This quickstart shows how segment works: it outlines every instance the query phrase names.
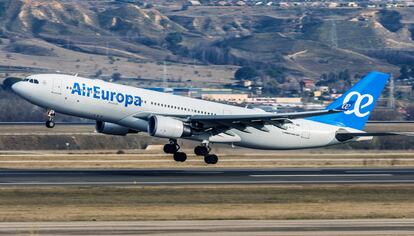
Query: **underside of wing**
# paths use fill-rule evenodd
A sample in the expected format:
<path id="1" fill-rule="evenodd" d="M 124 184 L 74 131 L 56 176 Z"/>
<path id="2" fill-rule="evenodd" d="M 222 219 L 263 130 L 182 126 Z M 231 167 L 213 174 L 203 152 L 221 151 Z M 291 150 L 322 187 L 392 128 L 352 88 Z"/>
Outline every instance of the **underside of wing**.
<path id="1" fill-rule="evenodd" d="M 285 123 L 291 123 L 290 119 L 304 118 L 308 117 L 324 115 L 342 112 L 341 110 L 320 110 L 318 111 L 297 112 L 291 113 L 267 113 L 257 114 L 235 115 L 196 115 L 188 117 L 187 119 L 194 127 L 198 127 L 202 130 L 210 129 L 217 132 L 221 132 L 230 128 L 234 128 L 242 131 L 246 131 L 246 127 L 250 126 L 263 131 L 269 131 L 265 126 L 267 124 L 271 124 L 278 127 L 283 128 Z"/>

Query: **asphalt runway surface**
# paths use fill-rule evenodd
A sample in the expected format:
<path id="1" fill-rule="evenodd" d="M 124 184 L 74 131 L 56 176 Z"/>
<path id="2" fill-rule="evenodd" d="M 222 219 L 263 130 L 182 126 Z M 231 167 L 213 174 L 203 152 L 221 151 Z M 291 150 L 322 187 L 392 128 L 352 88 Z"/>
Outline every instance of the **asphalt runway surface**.
<path id="1" fill-rule="evenodd" d="M 378 236 L 387 235 L 413 235 L 414 231 L 414 219 L 358 219 L 356 220 L 230 220 L 180 221 L 129 221 L 107 222 L 44 222 L 0 223 L 0 235 L 73 235 L 154 235 L 214 235 L 218 236 L 225 235 L 235 235 L 239 236 L 248 235 L 310 235 L 314 236 L 329 235 L 374 235 Z"/>
<path id="2" fill-rule="evenodd" d="M 188 185 L 211 184 L 414 184 L 414 168 L 334 168 L 328 169 L 306 168 L 250 169 L 244 169 L 184 168 L 182 169 L 118 169 L 102 170 L 84 169 L 42 170 L 6 169 L 0 169 L 0 186 L 14 186 L 25 185 L 38 186 L 47 185 L 51 186 L 70 185 L 84 185 L 88 186 L 111 185 Z"/>

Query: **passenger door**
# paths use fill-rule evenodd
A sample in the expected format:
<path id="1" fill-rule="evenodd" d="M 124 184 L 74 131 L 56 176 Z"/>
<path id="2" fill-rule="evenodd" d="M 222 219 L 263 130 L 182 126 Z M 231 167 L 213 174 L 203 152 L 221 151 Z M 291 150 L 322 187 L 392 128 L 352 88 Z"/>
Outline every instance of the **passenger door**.
<path id="1" fill-rule="evenodd" d="M 309 129 L 305 123 L 305 122 L 302 121 L 301 124 L 301 138 L 306 139 L 310 139 L 310 133 Z"/>

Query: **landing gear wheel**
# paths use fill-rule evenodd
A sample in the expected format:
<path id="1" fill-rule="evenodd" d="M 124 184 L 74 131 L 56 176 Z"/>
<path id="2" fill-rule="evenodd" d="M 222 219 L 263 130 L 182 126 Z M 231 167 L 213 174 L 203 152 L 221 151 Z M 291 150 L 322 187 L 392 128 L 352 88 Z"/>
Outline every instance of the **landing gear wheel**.
<path id="1" fill-rule="evenodd" d="M 53 120 L 50 120 L 46 121 L 46 127 L 49 128 L 54 128 L 55 126 L 55 122 Z"/>
<path id="2" fill-rule="evenodd" d="M 218 161 L 218 156 L 214 154 L 209 154 L 211 155 L 206 155 L 204 158 L 205 163 L 208 164 L 216 164 Z"/>
<path id="3" fill-rule="evenodd" d="M 169 142 L 170 142 L 169 144 L 165 144 L 163 148 L 164 152 L 168 154 L 173 154 L 177 152 L 180 148 L 180 146 L 178 144 L 176 139 L 170 139 Z"/>
<path id="4" fill-rule="evenodd" d="M 182 152 L 175 152 L 173 156 L 175 161 L 178 162 L 185 162 L 187 158 L 187 157 L 186 153 Z"/>
<path id="5" fill-rule="evenodd" d="M 54 122 L 56 114 L 54 110 L 51 109 L 47 110 L 48 121 L 47 119 L 46 123 L 46 127 L 49 128 L 54 128 L 55 126 L 55 122 Z"/>
<path id="6" fill-rule="evenodd" d="M 207 146 L 196 146 L 194 150 L 194 153 L 198 156 L 204 156 L 208 155 L 208 154 L 210 150 Z"/>
<path id="7" fill-rule="evenodd" d="M 168 154 L 173 154 L 177 152 L 179 148 L 177 145 L 173 144 L 165 144 L 163 148 L 163 151 Z"/>

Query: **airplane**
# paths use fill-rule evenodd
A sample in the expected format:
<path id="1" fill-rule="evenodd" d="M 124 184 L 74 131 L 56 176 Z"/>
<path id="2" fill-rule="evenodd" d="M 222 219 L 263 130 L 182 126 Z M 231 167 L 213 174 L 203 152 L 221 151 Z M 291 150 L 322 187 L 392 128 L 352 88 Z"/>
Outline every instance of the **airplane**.
<path id="1" fill-rule="evenodd" d="M 55 125 L 55 116 L 56 112 L 89 119 L 96 120 L 96 132 L 111 135 L 126 135 L 130 133 L 146 132 L 151 136 L 170 139 L 163 149 L 165 153 L 172 154 L 175 161 L 184 162 L 187 158 L 187 154 L 181 151 L 176 139 L 190 139 L 201 143 L 193 149 L 196 156 L 203 156 L 206 164 L 217 164 L 218 156 L 210 153 L 212 143 L 223 143 L 248 148 L 268 150 L 285 150 L 323 147 L 338 144 L 359 141 L 371 140 L 374 136 L 397 135 L 411 135 L 406 132 L 388 132 L 366 133 L 363 129 L 384 87 L 390 78 L 389 74 L 374 71 L 368 74 L 340 97 L 334 101 L 323 110 L 285 113 L 272 113 L 262 110 L 241 107 L 175 95 L 139 88 L 107 82 L 97 79 L 89 79 L 78 76 L 59 74 L 41 74 L 31 75 L 23 79 L 10 78 L 7 82 L 13 91 L 26 100 L 47 110 L 48 118 L 45 125 L 52 129 Z"/>

